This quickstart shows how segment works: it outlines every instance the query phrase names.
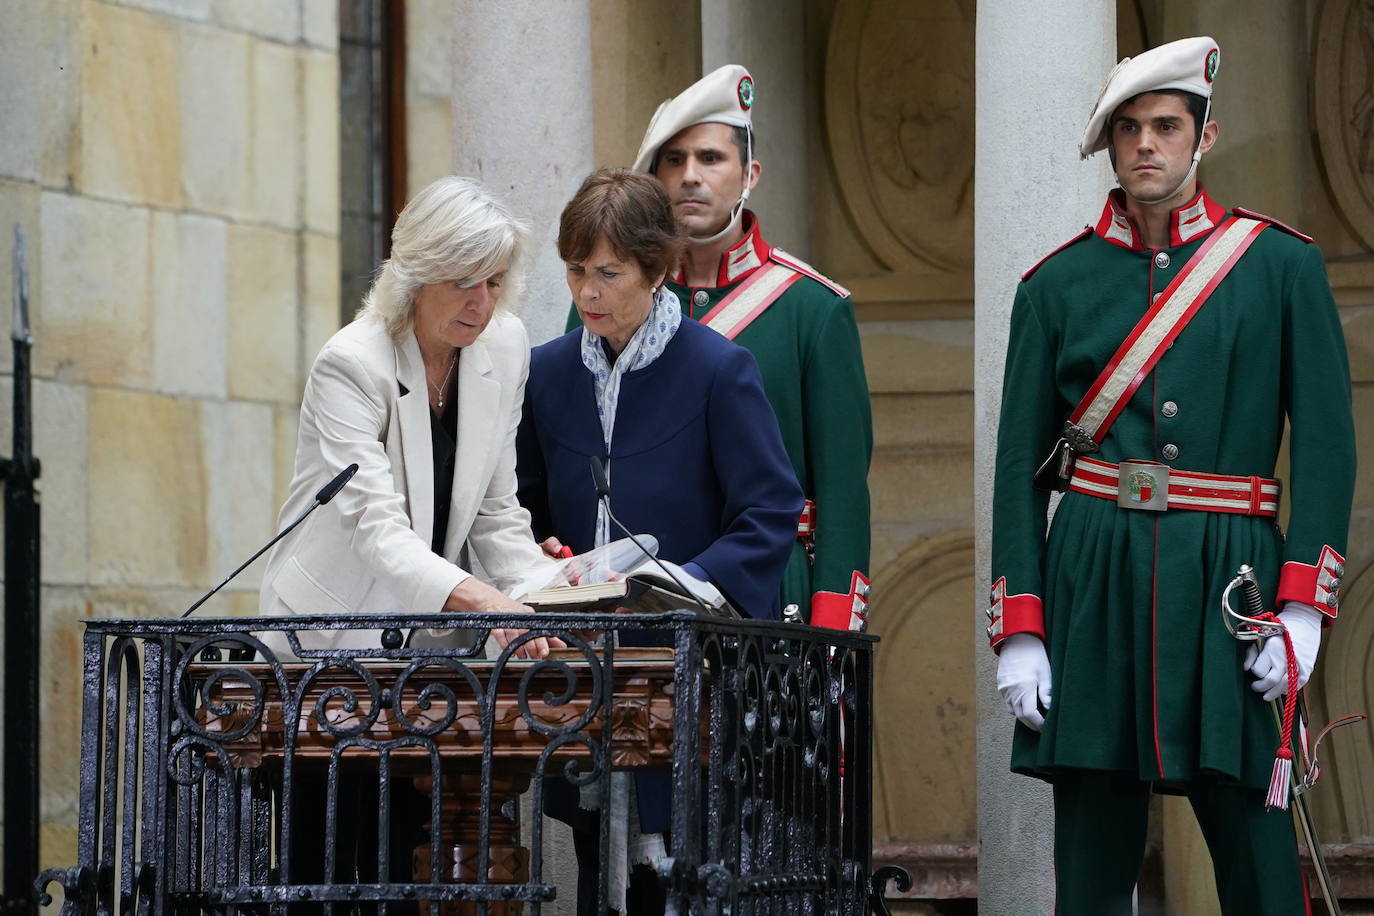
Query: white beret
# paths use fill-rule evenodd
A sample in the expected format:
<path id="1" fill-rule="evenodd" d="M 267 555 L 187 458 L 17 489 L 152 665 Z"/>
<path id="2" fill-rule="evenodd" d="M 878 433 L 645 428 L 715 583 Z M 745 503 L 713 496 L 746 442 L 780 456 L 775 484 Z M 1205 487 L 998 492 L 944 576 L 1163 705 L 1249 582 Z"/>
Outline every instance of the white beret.
<path id="1" fill-rule="evenodd" d="M 722 123 L 735 127 L 751 127 L 751 113 L 754 102 L 754 86 L 750 74 L 743 66 L 731 64 L 723 66 L 702 78 L 675 97 L 661 103 L 648 125 L 633 167 L 634 171 L 647 172 L 651 170 L 659 148 L 682 130 L 700 123 Z"/>
<path id="2" fill-rule="evenodd" d="M 1086 159 L 1109 145 L 1107 122 L 1117 107 L 1140 93 L 1170 89 L 1185 91 L 1210 99 L 1215 76 L 1219 67 L 1219 47 L 1212 38 L 1203 36 L 1177 40 L 1149 50 L 1134 58 L 1125 58 L 1112 69 L 1098 98 L 1084 132 L 1079 149 L 1081 157 Z"/>

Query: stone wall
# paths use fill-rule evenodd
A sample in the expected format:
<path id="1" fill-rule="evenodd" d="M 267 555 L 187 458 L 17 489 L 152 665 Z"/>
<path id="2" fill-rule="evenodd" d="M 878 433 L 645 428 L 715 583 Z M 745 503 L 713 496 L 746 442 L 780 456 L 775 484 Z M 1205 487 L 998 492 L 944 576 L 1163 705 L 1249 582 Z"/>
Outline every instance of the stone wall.
<path id="1" fill-rule="evenodd" d="M 433 181 L 453 172 L 453 103 L 454 3 L 450 0 L 406 0 L 405 9 L 406 112 L 406 180 L 409 198 Z"/>
<path id="2" fill-rule="evenodd" d="M 241 562 L 272 532 L 289 474 L 300 391 L 310 359 L 338 323 L 338 8 L 335 0 L 50 0 L 7 7 L 0 43 L 0 217 L 5 249 L 0 262 L 0 322 L 8 328 L 11 293 L 9 242 L 15 222 L 27 232 L 34 336 L 35 451 L 43 462 L 42 866 L 74 862 L 82 618 L 174 615 Z M 211 615 L 254 612 L 260 568 L 251 568 L 203 611 Z M 11 351 L 0 346 L 0 452 L 9 452 Z"/>

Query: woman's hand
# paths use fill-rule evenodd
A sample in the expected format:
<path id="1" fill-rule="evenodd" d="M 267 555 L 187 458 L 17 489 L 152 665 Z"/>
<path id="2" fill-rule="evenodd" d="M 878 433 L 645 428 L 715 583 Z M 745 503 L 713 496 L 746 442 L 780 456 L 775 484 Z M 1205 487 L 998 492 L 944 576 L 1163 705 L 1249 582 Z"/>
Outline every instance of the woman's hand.
<path id="1" fill-rule="evenodd" d="M 445 610 L 464 612 L 525 613 L 534 613 L 532 608 L 508 597 L 490 585 L 470 576 L 453 589 L 445 603 Z M 548 656 L 550 648 L 564 648 L 566 643 L 554 637 L 539 637 L 523 644 L 514 653 L 517 658 L 537 659 Z M 522 629 L 492 628 L 491 636 L 502 650 L 526 631 Z"/>
<path id="2" fill-rule="evenodd" d="M 566 549 L 557 537 L 550 537 L 540 544 L 541 548 L 548 557 L 555 559 L 562 559 L 571 556 L 571 551 L 564 552 Z"/>

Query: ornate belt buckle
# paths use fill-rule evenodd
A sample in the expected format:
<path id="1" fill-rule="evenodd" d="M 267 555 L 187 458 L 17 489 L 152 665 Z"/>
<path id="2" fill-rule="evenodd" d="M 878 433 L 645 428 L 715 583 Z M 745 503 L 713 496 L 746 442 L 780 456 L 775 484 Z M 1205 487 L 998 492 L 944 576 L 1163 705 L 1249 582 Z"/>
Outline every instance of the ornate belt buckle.
<path id="1" fill-rule="evenodd" d="M 1166 465 L 1151 461 L 1130 460 L 1121 462 L 1119 466 L 1118 505 L 1126 508 L 1153 511 L 1163 511 L 1167 510 L 1170 468 Z"/>

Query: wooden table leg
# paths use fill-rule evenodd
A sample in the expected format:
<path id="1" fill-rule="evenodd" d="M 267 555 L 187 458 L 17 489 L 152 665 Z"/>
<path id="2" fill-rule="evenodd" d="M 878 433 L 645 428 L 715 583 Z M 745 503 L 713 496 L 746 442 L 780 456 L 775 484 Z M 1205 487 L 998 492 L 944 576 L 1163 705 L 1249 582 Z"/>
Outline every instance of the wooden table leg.
<path id="1" fill-rule="evenodd" d="M 519 824 L 501 812 L 505 802 L 517 797 L 529 787 L 530 777 L 526 774 L 492 778 L 492 806 L 489 829 L 489 866 L 484 880 L 478 876 L 477 869 L 481 790 L 480 775 L 468 773 L 458 774 L 446 773 L 442 778 L 440 801 L 441 813 L 439 852 L 442 871 L 438 880 L 444 883 L 523 884 L 529 881 L 530 851 L 517 843 Z M 423 901 L 419 906 L 423 916 L 475 916 L 477 908 L 473 902 L 445 902 L 436 907 Z M 414 850 L 414 880 L 418 883 L 430 882 L 433 871 L 428 842 Z M 502 902 L 488 904 L 488 916 L 519 916 L 524 911 L 521 902 Z M 415 787 L 428 796 L 432 780 L 426 776 L 414 778 Z M 432 824 L 425 827 L 433 833 Z"/>

